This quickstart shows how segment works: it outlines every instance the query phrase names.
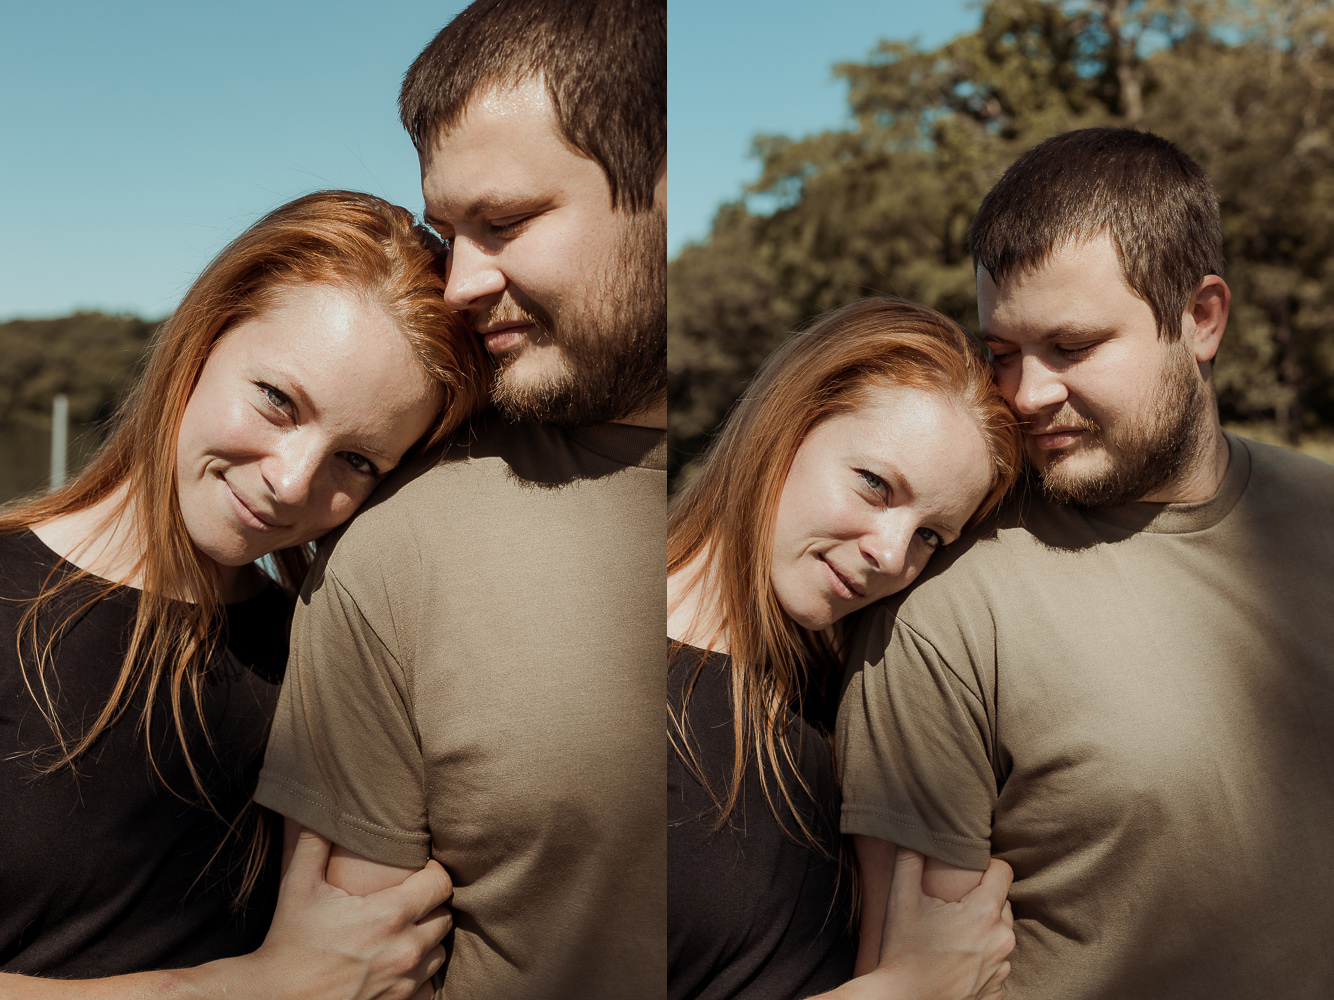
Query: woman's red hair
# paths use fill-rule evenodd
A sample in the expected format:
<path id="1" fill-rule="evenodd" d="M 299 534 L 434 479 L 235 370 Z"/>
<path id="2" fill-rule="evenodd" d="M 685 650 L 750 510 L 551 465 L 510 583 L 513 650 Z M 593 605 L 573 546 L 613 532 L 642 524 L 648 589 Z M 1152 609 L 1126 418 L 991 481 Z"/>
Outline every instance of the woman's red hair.
<path id="1" fill-rule="evenodd" d="M 878 387 L 902 386 L 934 392 L 960 406 L 981 429 L 991 464 L 989 490 L 969 524 L 976 523 L 995 507 L 1017 478 L 1022 454 L 1016 424 L 978 350 L 958 325 L 934 310 L 891 297 L 863 299 L 826 313 L 775 351 L 761 366 L 704 458 L 699 473 L 675 498 L 668 519 L 667 573 L 686 571 L 702 553 L 704 563 L 692 582 L 717 598 L 718 628 L 711 640 L 726 647 L 731 659 L 735 754 L 727 789 L 715 795 L 721 828 L 736 807 L 747 762 L 755 755 L 766 796 L 781 824 L 777 798 L 784 800 L 806 839 L 815 844 L 783 774 L 800 775 L 787 737 L 789 713 L 801 710 L 803 697 L 826 689 L 842 675 L 839 648 L 847 623 L 824 633 L 813 633 L 795 624 L 782 610 L 770 581 L 774 524 L 788 470 L 800 444 L 819 422 L 865 404 Z M 672 742 L 690 765 L 685 717 L 673 719 Z"/>
<path id="2" fill-rule="evenodd" d="M 78 608 L 56 625 L 38 630 L 40 614 L 73 585 L 93 583 L 93 603 L 121 586 L 80 571 L 56 576 L 26 609 L 15 640 L 29 690 L 54 732 L 55 746 L 45 772 L 72 765 L 125 712 L 138 692 L 145 696 L 141 721 L 150 762 L 156 767 L 149 723 L 155 702 L 165 688 L 179 742 L 199 795 L 208 800 L 191 751 L 190 728 L 203 723 L 199 707 L 202 678 L 222 635 L 223 603 L 217 567 L 192 544 L 179 508 L 175 462 L 177 436 L 186 405 L 212 348 L 229 329 L 264 312 L 279 290 L 316 282 L 354 290 L 384 310 L 408 339 L 425 371 L 445 388 L 445 403 L 428 439 L 433 444 L 484 407 L 489 370 L 487 357 L 465 319 L 445 305 L 442 244 L 404 209 L 371 195 L 345 191 L 325 191 L 299 198 L 266 215 L 224 249 L 196 281 L 156 336 L 143 376 L 118 411 L 109 438 L 85 470 L 59 491 L 10 506 L 0 517 L 0 535 L 91 507 L 123 487 L 128 493 L 118 516 L 131 518 L 133 533 L 144 542 L 135 575 L 143 590 L 130 643 L 113 692 L 92 724 L 77 732 L 69 731 L 56 709 L 59 678 L 52 675 L 53 651 L 63 627 L 83 610 Z M 302 546 L 272 553 L 279 580 L 290 591 L 298 587 L 310 562 L 310 548 Z M 245 889 L 252 887 L 264 850 L 264 836 L 254 836 Z"/>

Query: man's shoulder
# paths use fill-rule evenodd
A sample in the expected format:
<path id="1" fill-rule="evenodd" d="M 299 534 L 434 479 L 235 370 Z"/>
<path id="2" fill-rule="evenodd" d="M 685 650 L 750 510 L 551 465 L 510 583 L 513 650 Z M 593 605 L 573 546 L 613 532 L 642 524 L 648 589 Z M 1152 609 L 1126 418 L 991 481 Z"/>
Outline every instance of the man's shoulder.
<path id="1" fill-rule="evenodd" d="M 607 517 L 622 507 L 641 516 L 659 508 L 665 513 L 665 435 L 662 431 L 617 425 L 588 428 L 563 428 L 531 422 L 511 422 L 489 412 L 444 444 L 410 460 L 395 470 L 354 518 L 323 543 L 323 560 L 341 576 L 388 567 L 404 573 L 423 560 L 423 553 L 445 553 L 465 560 L 473 549 L 500 534 L 540 534 L 559 523 Z"/>
<path id="2" fill-rule="evenodd" d="M 1327 511 L 1334 507 L 1334 465 L 1290 448 L 1236 436 L 1248 453 L 1251 468 L 1247 491 L 1248 497 L 1265 501 L 1278 500 L 1290 505 L 1295 502 L 1313 504 L 1315 509 Z"/>
<path id="3" fill-rule="evenodd" d="M 951 632 L 961 620 L 984 619 L 1003 614 L 1016 600 L 1021 601 L 1034 582 L 1046 578 L 1057 565 L 1065 565 L 1073 558 L 1082 558 L 1105 539 L 1106 530 L 1074 508 L 1050 503 L 1037 488 L 1026 489 L 1021 486 L 996 512 L 933 557 L 919 578 L 908 588 L 872 606 L 865 614 L 890 623 L 897 621 L 928 634 L 937 625 Z"/>

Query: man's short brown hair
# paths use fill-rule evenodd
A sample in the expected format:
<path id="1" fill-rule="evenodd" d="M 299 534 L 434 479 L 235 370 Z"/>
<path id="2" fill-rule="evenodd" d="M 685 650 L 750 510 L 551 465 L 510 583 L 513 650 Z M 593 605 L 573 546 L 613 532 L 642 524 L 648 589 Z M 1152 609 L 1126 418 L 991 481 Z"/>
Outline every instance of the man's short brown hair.
<path id="1" fill-rule="evenodd" d="M 1052 136 L 1017 159 L 982 201 L 968 234 L 975 264 L 986 269 L 995 283 L 1041 268 L 1059 246 L 1109 233 L 1126 281 L 1152 307 L 1160 337 L 1179 339 L 1184 310 L 1206 274 L 1222 275 L 1224 264 L 1217 196 L 1202 168 L 1170 141 L 1147 132 L 1115 128 L 1089 128 Z"/>
<path id="2" fill-rule="evenodd" d="M 562 135 L 572 146 L 601 165 L 609 184 L 613 207 L 639 212 L 652 207 L 655 177 L 666 153 L 666 0 L 475 0 L 440 32 L 408 69 L 400 94 L 400 116 L 420 155 L 427 156 L 439 135 L 460 124 L 468 101 L 483 89 L 536 77 L 545 81 Z"/>

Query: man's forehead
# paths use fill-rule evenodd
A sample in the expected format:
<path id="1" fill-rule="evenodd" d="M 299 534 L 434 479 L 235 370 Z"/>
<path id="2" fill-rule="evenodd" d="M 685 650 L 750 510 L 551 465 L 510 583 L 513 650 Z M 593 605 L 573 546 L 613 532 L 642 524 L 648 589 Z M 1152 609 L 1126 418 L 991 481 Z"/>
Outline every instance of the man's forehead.
<path id="1" fill-rule="evenodd" d="M 1053 278 L 1061 282 L 1080 275 L 1105 279 L 1114 278 L 1129 291 L 1130 285 L 1125 277 L 1118 251 L 1109 230 L 1103 229 L 1090 234 L 1075 234 L 1058 241 L 1038 256 L 1012 263 L 998 281 L 981 261 L 975 267 L 980 291 L 984 275 L 997 288 L 1008 291 L 1018 285 L 1041 285 Z"/>
<path id="2" fill-rule="evenodd" d="M 506 134 L 520 133 L 561 139 L 559 123 L 549 90 L 539 75 L 529 75 L 516 79 L 506 78 L 479 85 L 467 99 L 456 118 L 441 123 L 432 133 L 419 154 L 424 172 L 442 154 L 447 156 L 460 145 Z"/>
<path id="3" fill-rule="evenodd" d="M 560 132 L 545 84 L 533 77 L 521 82 L 494 85 L 470 100 L 459 123 L 437 135 L 420 159 L 422 186 L 429 213 L 452 220 L 483 216 L 533 198 L 567 178 L 571 158 L 593 163 L 587 155 L 573 147 Z"/>
<path id="4" fill-rule="evenodd" d="M 1078 302 L 1088 297 L 1122 293 L 1139 298 L 1126 279 L 1117 253 L 1109 235 L 1101 233 L 1091 237 L 1067 241 L 1055 247 L 1042 259 L 1011 270 L 998 281 L 982 263 L 977 264 L 976 273 L 979 308 L 994 307 L 1001 302 L 1011 304 L 1038 297 L 1047 303 Z"/>

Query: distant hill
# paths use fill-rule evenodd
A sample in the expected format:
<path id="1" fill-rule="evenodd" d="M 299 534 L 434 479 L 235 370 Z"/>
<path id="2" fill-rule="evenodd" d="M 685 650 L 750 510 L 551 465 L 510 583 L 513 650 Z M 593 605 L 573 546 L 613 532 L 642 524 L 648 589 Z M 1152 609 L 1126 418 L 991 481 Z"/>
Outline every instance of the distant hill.
<path id="1" fill-rule="evenodd" d="M 52 395 L 62 391 L 70 397 L 70 420 L 77 424 L 107 418 L 138 372 L 149 341 L 161 321 L 151 322 L 135 316 L 82 312 L 54 319 L 18 319 L 0 323 L 0 423 L 49 427 Z"/>

